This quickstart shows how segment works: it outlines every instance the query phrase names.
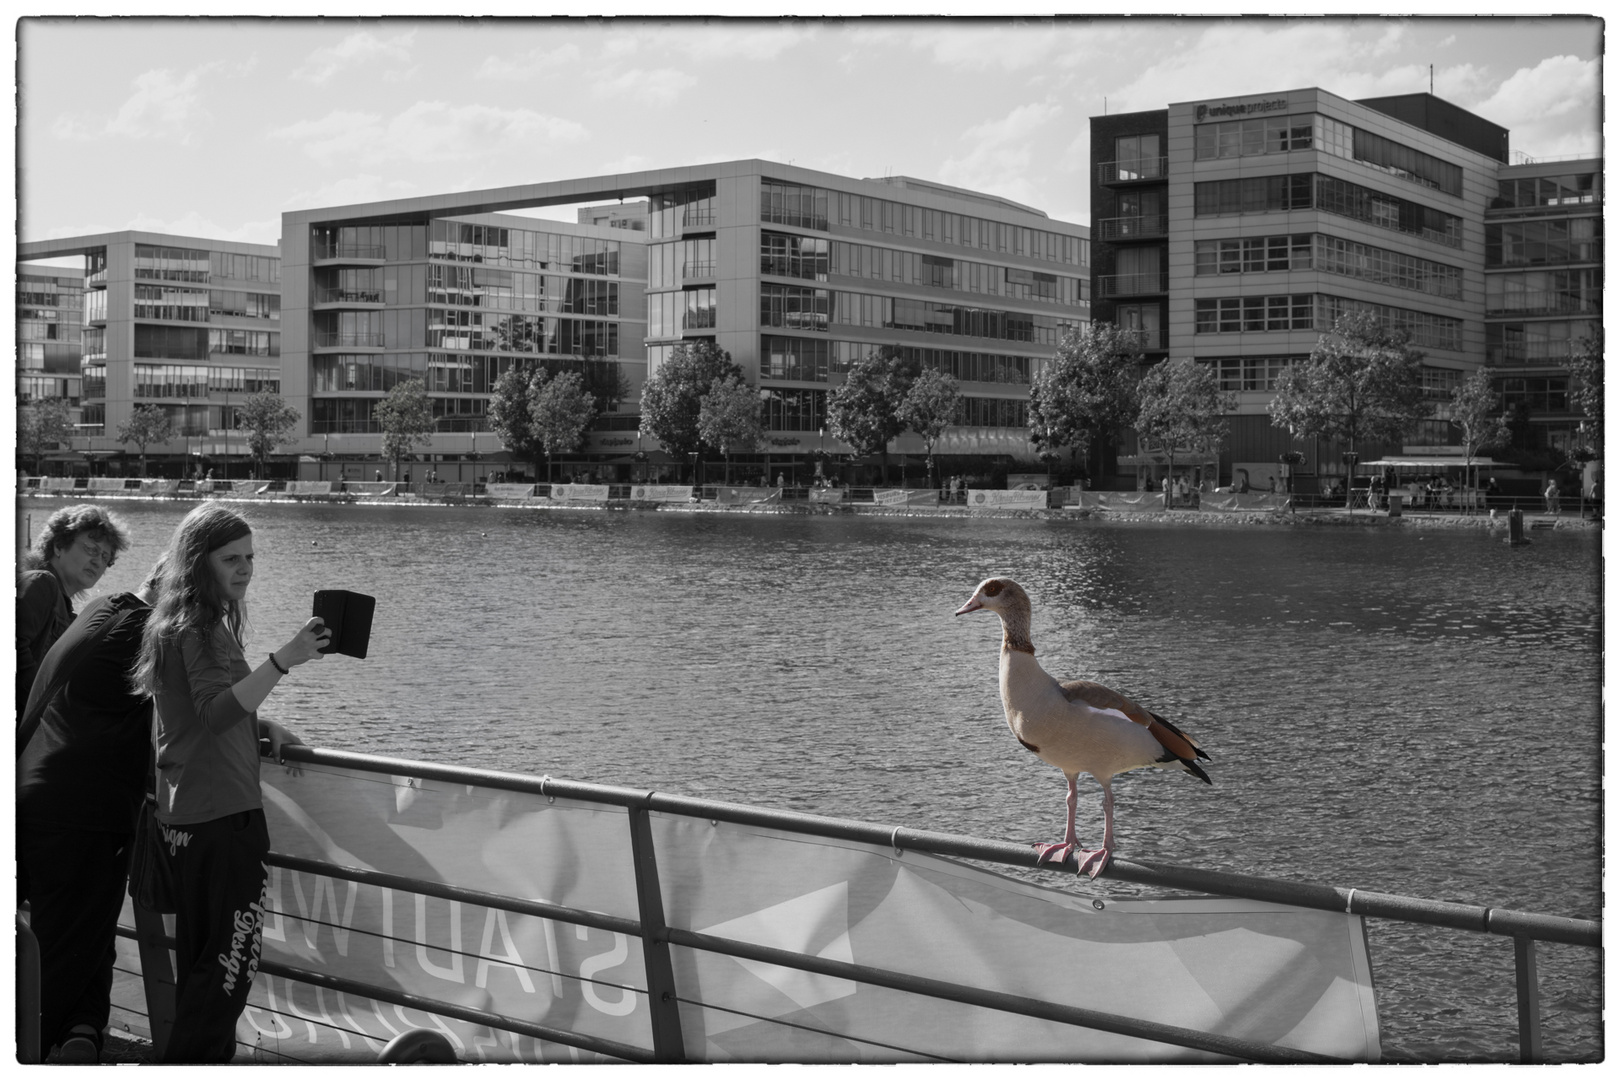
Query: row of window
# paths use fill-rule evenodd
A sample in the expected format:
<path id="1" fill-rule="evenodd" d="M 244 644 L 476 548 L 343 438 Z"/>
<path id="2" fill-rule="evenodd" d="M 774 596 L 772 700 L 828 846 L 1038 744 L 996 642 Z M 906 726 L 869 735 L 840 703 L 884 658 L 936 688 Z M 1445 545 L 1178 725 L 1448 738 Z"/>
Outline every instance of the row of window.
<path id="1" fill-rule="evenodd" d="M 202 283 L 207 283 L 216 278 L 274 284 L 280 282 L 280 262 L 279 258 L 155 245 L 137 244 L 135 250 L 134 277 L 139 279 Z M 104 260 L 100 265 L 104 271 Z"/>
<path id="2" fill-rule="evenodd" d="M 1195 126 L 1195 153 L 1198 160 L 1247 157 L 1313 149 L 1360 162 L 1418 184 L 1460 196 L 1462 189 L 1462 167 L 1319 113 L 1244 119 L 1204 124 Z"/>
<path id="3" fill-rule="evenodd" d="M 761 337 L 760 378 L 826 383 L 831 376 L 846 373 L 853 362 L 867 355 L 877 347 L 869 343 L 766 335 Z M 946 372 L 960 381 L 1023 384 L 1029 383 L 1031 359 L 1027 357 L 909 346 L 901 346 L 901 354 L 925 367 Z"/>
<path id="4" fill-rule="evenodd" d="M 16 344 L 18 370 L 43 371 L 70 371 L 76 369 L 82 359 L 82 351 L 76 343 L 33 341 L 23 341 Z"/>
<path id="5" fill-rule="evenodd" d="M 167 286 L 135 284 L 134 289 L 134 318 L 139 319 L 156 319 L 176 321 L 207 322 L 209 318 L 209 304 L 210 298 L 208 290 L 191 290 Z"/>
<path id="6" fill-rule="evenodd" d="M 1595 334 L 1601 328 L 1598 320 L 1580 319 L 1519 322 L 1486 322 L 1486 359 L 1489 364 L 1534 363 L 1551 363 L 1567 361 L 1576 343 Z"/>
<path id="7" fill-rule="evenodd" d="M 841 292 L 835 294 L 833 321 L 841 324 L 1052 345 L 1056 345 L 1062 328 L 1070 323 L 1052 317 L 969 307 L 933 301 Z"/>
<path id="8" fill-rule="evenodd" d="M 280 355 L 280 334 L 276 332 L 227 328 L 178 327 L 148 324 L 135 324 L 133 338 L 134 356 L 141 358 L 160 358 L 182 360 L 205 360 L 211 354 L 271 356 Z M 87 341 L 87 355 L 104 355 L 103 339 L 97 339 L 97 353 L 92 353 Z"/>
<path id="9" fill-rule="evenodd" d="M 761 250 L 761 272 L 826 280 L 826 274 L 863 278 L 1073 306 L 1079 306 L 1089 301 L 1089 279 L 1051 274 L 1043 272 L 833 240 L 829 249 L 822 249 L 813 260 L 778 257 L 775 251 Z M 778 237 L 790 244 L 798 237 Z"/>
<path id="10" fill-rule="evenodd" d="M 1426 348 L 1461 349 L 1461 321 L 1425 312 L 1387 306 L 1323 294 L 1227 297 L 1195 300 L 1195 332 L 1200 334 L 1305 330 L 1328 331 L 1341 315 L 1354 311 L 1373 311 L 1384 326 L 1407 331 L 1415 345 Z"/>
<path id="11" fill-rule="evenodd" d="M 167 364 L 133 364 L 134 397 L 138 399 L 204 397 L 217 393 L 251 394 L 261 392 L 280 393 L 280 369 Z M 93 396 L 104 396 L 104 391 Z"/>
<path id="12" fill-rule="evenodd" d="M 715 237 L 704 237 L 649 245 L 648 277 L 647 286 L 648 291 L 679 287 L 684 278 L 713 276 L 715 272 Z"/>
<path id="13" fill-rule="evenodd" d="M 1598 173 L 1581 173 L 1564 175 L 1500 180 L 1498 194 L 1491 204 L 1491 209 L 1533 208 L 1540 207 L 1593 205 L 1601 202 L 1602 177 Z"/>
<path id="14" fill-rule="evenodd" d="M 1249 391 L 1272 392 L 1276 386 L 1276 381 L 1287 367 L 1303 361 L 1306 357 L 1297 355 L 1271 356 L 1223 357 L 1200 362 L 1210 365 L 1216 376 L 1221 391 Z"/>
<path id="15" fill-rule="evenodd" d="M 422 379 L 427 389 L 433 393 L 490 394 L 501 376 L 514 366 L 534 362 L 521 357 L 446 353 L 409 352 L 380 354 L 323 354 L 314 357 L 312 363 L 312 388 L 315 393 L 365 392 L 386 393 L 411 378 Z M 577 370 L 586 376 L 587 387 L 599 381 L 601 366 L 615 361 L 577 361 L 565 360 L 548 362 L 557 369 Z"/>
<path id="16" fill-rule="evenodd" d="M 1568 393 L 1569 380 L 1565 377 L 1542 377 L 1510 376 L 1498 380 L 1505 409 L 1521 404 L 1531 413 L 1556 412 L 1568 412 L 1570 407 Z"/>
<path id="17" fill-rule="evenodd" d="M 851 228 L 889 233 L 961 246 L 1021 255 L 1039 260 L 1081 266 L 1088 264 L 1088 241 L 1078 237 L 843 192 L 767 179 L 761 181 L 760 212 L 762 221 L 824 231 L 832 224 Z"/>
<path id="18" fill-rule="evenodd" d="M 1547 270 L 1488 275 L 1486 279 L 1486 315 L 1511 314 L 1596 314 L 1601 312 L 1603 299 L 1603 272 L 1599 268 L 1568 270 Z"/>
<path id="19" fill-rule="evenodd" d="M 70 406 L 79 405 L 81 380 L 75 377 L 26 374 L 18 376 L 16 381 L 17 405 L 25 405 L 35 400 L 58 398 L 65 399 Z"/>
<path id="20" fill-rule="evenodd" d="M 312 228 L 311 255 L 316 260 L 348 258 L 406 262 L 431 259 L 543 270 L 551 269 L 602 275 L 618 275 L 621 247 L 619 241 L 500 226 L 463 223 L 438 218 L 426 224 L 399 224 L 320 226 Z"/>
<path id="21" fill-rule="evenodd" d="M 1421 258 L 1323 234 L 1300 234 L 1201 241 L 1195 243 L 1195 273 L 1200 276 L 1241 273 L 1318 270 L 1450 298 L 1462 297 L 1462 269 Z"/>
<path id="22" fill-rule="evenodd" d="M 764 401 L 763 418 L 765 430 L 804 432 L 825 430 L 827 423 L 827 391 L 806 389 L 777 389 Z M 954 425 L 1006 428 L 1027 428 L 1028 400 L 962 397 L 952 421 Z"/>
<path id="23" fill-rule="evenodd" d="M 1490 267 L 1582 262 L 1602 262 L 1602 219 L 1594 217 L 1582 218 L 1554 217 L 1501 223 L 1488 222 L 1486 226 L 1486 265 Z"/>
<path id="24" fill-rule="evenodd" d="M 19 312 L 20 317 L 16 324 L 16 340 L 21 341 L 53 341 L 60 340 L 64 331 L 76 330 L 53 319 L 43 319 L 29 316 L 24 312 Z"/>
<path id="25" fill-rule="evenodd" d="M 1461 247 L 1462 219 L 1454 215 L 1326 175 L 1301 173 L 1201 182 L 1195 184 L 1195 215 L 1200 217 L 1316 209 L 1456 247 Z"/>
<path id="26" fill-rule="evenodd" d="M 210 289 L 208 295 L 209 315 L 228 316 L 276 320 L 280 318 L 281 299 L 279 294 L 250 292 L 235 290 Z"/>

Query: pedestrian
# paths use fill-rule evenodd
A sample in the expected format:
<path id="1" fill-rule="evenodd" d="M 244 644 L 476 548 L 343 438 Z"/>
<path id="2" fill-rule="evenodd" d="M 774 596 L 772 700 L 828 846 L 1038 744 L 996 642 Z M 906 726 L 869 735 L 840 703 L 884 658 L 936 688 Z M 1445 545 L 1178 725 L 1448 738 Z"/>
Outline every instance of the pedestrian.
<path id="1" fill-rule="evenodd" d="M 58 1048 L 58 1062 L 91 1064 L 99 1062 L 110 1015 L 118 920 L 123 904 L 135 823 L 150 767 L 151 698 L 135 692 L 129 681 L 157 585 L 157 567 L 137 592 L 98 597 L 90 603 L 45 656 L 19 728 L 16 772 L 17 858 L 21 892 L 30 905 L 29 926 L 40 950 L 40 1046 Z"/>
<path id="2" fill-rule="evenodd" d="M 1550 478 L 1546 488 L 1543 493 L 1545 500 L 1545 509 L 1547 514 L 1552 515 L 1558 514 L 1560 509 L 1560 492 L 1556 478 Z"/>
<path id="3" fill-rule="evenodd" d="M 379 468 L 375 473 L 375 479 L 378 483 L 383 481 L 383 473 Z"/>
<path id="4" fill-rule="evenodd" d="M 33 548 L 23 556 L 17 584 L 16 626 L 17 670 L 15 690 L 17 716 L 23 713 L 36 672 L 48 651 L 76 617 L 71 600 L 94 587 L 128 545 L 128 533 L 120 518 L 93 504 L 77 504 L 56 510 L 46 521 Z"/>
<path id="5" fill-rule="evenodd" d="M 331 637 L 319 619 L 312 618 L 254 668 L 245 659 L 246 592 L 254 574 L 253 532 L 245 518 L 215 502 L 193 509 L 179 524 L 166 555 L 158 595 L 144 630 L 133 681 L 136 690 L 153 696 L 157 813 L 166 842 L 158 847 L 174 879 L 176 1000 L 173 1026 L 163 1063 L 226 1063 L 234 1057 L 236 1022 L 245 1005 L 259 955 L 269 841 L 259 784 L 259 738 L 268 738 L 272 757 L 280 761 L 282 747 L 302 741 L 275 721 L 260 721 L 256 710 L 295 666 L 316 659 Z"/>

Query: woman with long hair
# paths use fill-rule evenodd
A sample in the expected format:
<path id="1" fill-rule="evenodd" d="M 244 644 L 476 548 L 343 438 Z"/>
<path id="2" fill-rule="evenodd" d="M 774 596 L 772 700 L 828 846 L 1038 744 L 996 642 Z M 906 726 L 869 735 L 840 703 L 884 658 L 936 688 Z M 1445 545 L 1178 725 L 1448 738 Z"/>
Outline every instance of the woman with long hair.
<path id="1" fill-rule="evenodd" d="M 283 677 L 298 665 L 319 657 L 330 636 L 318 617 L 309 619 L 295 635 L 253 668 L 244 657 L 245 596 L 254 571 L 252 528 L 241 515 L 214 502 L 196 507 L 180 524 L 166 554 L 158 598 L 148 618 L 132 680 L 136 691 L 152 694 L 157 781 L 157 811 L 176 888 L 176 1012 L 164 1062 L 225 1063 L 234 1057 L 236 1021 L 243 1009 L 259 956 L 268 836 L 259 787 L 259 739 L 266 737 L 278 762 L 282 747 L 301 741 L 276 722 L 259 720 L 256 711 Z"/>
<path id="2" fill-rule="evenodd" d="M 130 543 L 126 527 L 119 518 L 95 504 L 80 504 L 57 509 L 46 521 L 33 548 L 22 557 L 18 584 L 16 621 L 17 674 L 15 691 L 18 715 L 24 710 L 40 661 L 75 618 L 72 599 L 92 589 Z"/>

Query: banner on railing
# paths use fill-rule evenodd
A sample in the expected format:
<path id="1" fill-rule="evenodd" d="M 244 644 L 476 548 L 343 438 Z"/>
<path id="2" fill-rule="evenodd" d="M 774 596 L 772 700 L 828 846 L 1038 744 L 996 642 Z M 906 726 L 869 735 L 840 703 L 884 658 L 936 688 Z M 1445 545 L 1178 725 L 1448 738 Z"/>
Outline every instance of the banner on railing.
<path id="1" fill-rule="evenodd" d="M 1199 510 L 1228 512 L 1239 511 L 1264 511 L 1273 512 L 1285 509 L 1288 505 L 1290 497 L 1286 494 L 1274 493 L 1200 493 L 1199 498 Z"/>
<path id="2" fill-rule="evenodd" d="M 820 503 L 838 503 L 844 501 L 847 489 L 839 488 L 812 488 L 809 493 L 809 501 Z"/>
<path id="3" fill-rule="evenodd" d="M 232 481 L 234 494 L 238 496 L 250 496 L 267 494 L 272 486 L 269 481 L 250 479 Z"/>
<path id="4" fill-rule="evenodd" d="M 142 495 L 156 496 L 175 495 L 179 492 L 181 481 L 177 479 L 169 479 L 153 478 L 140 480 L 140 491 Z"/>
<path id="5" fill-rule="evenodd" d="M 632 500 L 665 503 L 684 503 L 691 500 L 693 489 L 690 485 L 652 484 L 637 484 L 632 487 L 631 496 Z"/>
<path id="6" fill-rule="evenodd" d="M 866 844 L 658 813 L 649 816 L 667 925 L 693 932 L 1118 1015 L 1360 1060 L 1378 1059 L 1378 1029 L 1361 919 L 1350 915 L 1220 898 L 1151 901 L 1116 899 L 1079 881 L 1043 888 L 937 857 Z M 264 896 L 263 958 L 401 993 L 651 1050 L 651 1029 L 641 942 L 633 936 L 272 866 Z M 639 915 L 626 809 L 458 783 L 305 764 L 296 775 L 267 764 L 262 772 L 265 807 L 275 853 L 634 919 Z M 686 1056 L 696 1061 L 1207 1061 L 1201 1052 L 676 946 L 671 951 Z M 369 1061 L 395 1035 L 414 1026 L 442 1031 L 466 1061 L 587 1061 L 597 1055 L 468 1021 L 287 980 L 260 970 L 237 1034 L 281 1061 Z"/>
<path id="7" fill-rule="evenodd" d="M 609 485 L 601 484 L 575 484 L 553 484 L 550 489 L 550 498 L 555 501 L 582 503 L 606 503 L 609 497 Z"/>
<path id="8" fill-rule="evenodd" d="M 1077 491 L 1073 493 L 1076 502 L 1069 504 L 1084 509 L 1101 509 L 1136 512 L 1162 512 L 1164 508 L 1164 496 L 1158 492 Z"/>
<path id="9" fill-rule="evenodd" d="M 287 482 L 285 489 L 288 494 L 299 495 L 331 495 L 333 483 L 329 481 L 292 480 Z"/>
<path id="10" fill-rule="evenodd" d="M 969 489 L 966 493 L 966 505 L 971 509 L 1043 509 L 1047 507 L 1048 497 L 1047 492 L 1040 490 L 1017 490 Z"/>
<path id="11" fill-rule="evenodd" d="M 511 483 L 490 483 L 485 486 L 486 495 L 498 499 L 517 499 L 533 497 L 535 484 Z"/>
<path id="12" fill-rule="evenodd" d="M 75 490 L 76 480 L 72 477 L 42 477 L 39 482 L 38 489 L 56 492 L 70 492 Z"/>
<path id="13" fill-rule="evenodd" d="M 717 489 L 717 502 L 726 505 L 738 505 L 776 503 L 781 501 L 781 488 L 735 487 L 723 486 Z"/>
<path id="14" fill-rule="evenodd" d="M 93 493 L 107 493 L 124 491 L 126 486 L 125 477 L 91 477 L 87 479 L 86 490 Z"/>
<path id="15" fill-rule="evenodd" d="M 939 504 L 939 494 L 937 490 L 929 489 L 874 489 L 874 503 L 885 506 L 934 506 Z"/>

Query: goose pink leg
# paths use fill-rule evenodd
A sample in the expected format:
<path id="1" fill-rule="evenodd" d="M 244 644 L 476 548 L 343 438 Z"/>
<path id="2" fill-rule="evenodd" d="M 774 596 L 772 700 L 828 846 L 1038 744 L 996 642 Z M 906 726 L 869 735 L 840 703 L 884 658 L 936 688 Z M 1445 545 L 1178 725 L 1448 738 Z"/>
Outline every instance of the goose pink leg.
<path id="1" fill-rule="evenodd" d="M 1107 862 L 1113 849 L 1112 795 L 1109 785 L 1103 783 L 1103 805 L 1105 820 L 1104 840 L 1101 848 L 1091 851 L 1082 850 L 1078 844 L 1075 826 L 1075 815 L 1077 799 L 1076 776 L 1069 776 L 1066 800 L 1067 816 L 1064 840 L 1058 843 L 1034 844 L 1037 854 L 1037 865 L 1046 862 L 1060 863 L 1073 851 L 1078 857 L 1078 873 L 1086 873 L 1088 864 L 1091 868 L 1089 874 L 1094 879 Z"/>

